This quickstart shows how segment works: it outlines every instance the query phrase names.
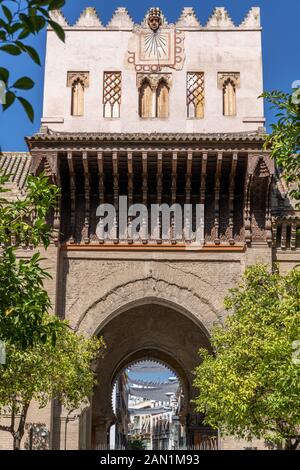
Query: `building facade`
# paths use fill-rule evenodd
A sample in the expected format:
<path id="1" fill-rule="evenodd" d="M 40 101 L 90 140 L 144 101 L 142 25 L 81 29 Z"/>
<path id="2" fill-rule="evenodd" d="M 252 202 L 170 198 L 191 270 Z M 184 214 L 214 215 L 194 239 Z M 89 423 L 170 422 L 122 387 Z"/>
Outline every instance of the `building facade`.
<path id="1" fill-rule="evenodd" d="M 201 417 L 195 415 L 191 402 L 194 395 L 192 372 L 199 361 L 197 352 L 201 346 L 210 350 L 210 330 L 215 323 L 222 322 L 226 316 L 223 300 L 229 288 L 235 285 L 247 266 L 259 262 L 270 265 L 277 262 L 283 273 L 299 263 L 300 241 L 296 234 L 300 219 L 287 195 L 287 189 L 263 145 L 265 137 L 263 100 L 258 98 L 263 91 L 260 9 L 253 7 L 240 25 L 235 25 L 224 8 L 216 8 L 206 25 L 201 25 L 192 8 L 185 8 L 176 24 L 170 24 L 158 8 L 151 9 L 141 24 L 135 25 L 125 8 L 119 8 L 105 27 L 94 9 L 87 8 L 72 27 L 59 11 L 52 14 L 65 30 L 67 40 L 62 44 L 50 28 L 47 40 L 43 117 L 40 130 L 27 139 L 29 154 L 6 153 L 0 156 L 1 170 L 12 175 L 10 186 L 12 197 L 24 190 L 27 173 L 38 174 L 42 169 L 61 190 L 61 197 L 52 216 L 54 239 L 46 254 L 52 277 L 47 283 L 55 314 L 69 321 L 75 330 L 86 335 L 103 335 L 108 347 L 105 359 L 98 364 L 99 383 L 87 409 L 77 411 L 70 415 L 55 402 L 42 412 L 32 407 L 29 420 L 45 423 L 50 432 L 50 448 L 55 449 L 94 449 L 107 444 L 110 427 L 115 421 L 111 398 L 113 384 L 118 374 L 130 363 L 147 358 L 162 361 L 175 370 L 183 385 L 185 401 L 181 419 L 190 443 L 198 442 L 202 427 Z M 203 233 L 200 246 L 194 246 L 198 218 L 188 218 L 188 227 L 178 232 L 171 209 L 168 230 L 164 231 L 160 214 L 154 224 L 155 230 L 149 233 L 149 215 L 152 204 L 180 207 L 183 221 L 186 207 L 204 206 Z M 147 216 L 131 212 L 126 213 L 127 224 L 121 223 L 120 196 L 126 196 L 128 207 L 141 204 L 150 211 Z M 106 213 L 98 208 L 108 203 L 115 208 L 112 225 L 107 228 Z M 234 441 L 223 441 L 222 448 L 237 448 L 243 445 Z M 0 448 L 7 448 L 11 443 L 1 433 Z M 31 250 L 23 248 L 19 256 L 31 256 Z"/>
<path id="2" fill-rule="evenodd" d="M 180 418 L 184 399 L 179 379 L 163 364 L 158 364 L 154 362 L 141 362 L 132 366 L 128 372 L 129 397 L 128 408 L 130 417 L 129 432 L 129 442 L 137 438 L 142 441 L 145 449 L 152 450 L 169 450 L 186 448 L 185 435 L 185 427 L 180 424 Z M 167 372 L 170 374 L 168 378 L 162 375 Z M 142 371 L 143 375 L 138 373 Z"/>

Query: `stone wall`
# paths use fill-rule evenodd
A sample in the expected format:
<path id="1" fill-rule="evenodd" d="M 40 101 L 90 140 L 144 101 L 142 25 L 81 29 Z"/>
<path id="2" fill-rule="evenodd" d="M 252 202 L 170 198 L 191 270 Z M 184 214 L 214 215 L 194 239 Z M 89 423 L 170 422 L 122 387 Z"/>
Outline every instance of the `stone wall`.
<path id="1" fill-rule="evenodd" d="M 190 254 L 186 252 L 172 256 L 162 253 L 149 253 L 145 252 L 141 255 L 128 252 L 126 254 L 94 252 L 90 254 L 79 252 L 62 252 L 62 278 L 60 285 L 63 292 L 59 298 L 65 298 L 65 305 L 61 304 L 59 308 L 64 317 L 70 321 L 73 327 L 82 332 L 93 334 L 104 324 L 117 313 L 134 303 L 150 303 L 154 298 L 173 305 L 178 309 L 182 309 L 189 316 L 200 323 L 207 332 L 211 329 L 212 323 L 221 321 L 224 316 L 223 300 L 229 288 L 233 286 L 242 273 L 244 266 L 244 254 L 223 254 L 218 255 Z"/>
<path id="2" fill-rule="evenodd" d="M 142 126 L 143 132 L 228 132 L 255 131 L 264 124 L 263 100 L 258 99 L 263 90 L 261 32 L 258 9 L 253 9 L 244 23 L 239 26 L 234 25 L 226 11 L 218 7 L 206 26 L 202 26 L 186 12 L 176 26 L 183 39 L 183 60 L 180 70 L 169 67 L 163 67 L 162 72 L 171 74 L 172 85 L 170 89 L 170 112 L 168 118 L 158 119 L 141 119 L 138 114 L 138 99 L 137 72 L 128 62 L 131 50 L 139 51 L 138 37 L 140 30 L 146 27 L 144 23 L 135 27 L 132 21 L 124 16 L 105 27 L 91 8 L 85 12 L 74 26 L 70 26 L 61 16 L 55 17 L 65 29 L 67 39 L 63 44 L 52 30 L 48 30 L 45 79 L 44 106 L 42 123 L 55 131 L 80 132 L 140 132 Z M 205 72 L 205 100 L 204 119 L 188 119 L 186 103 L 187 72 Z M 103 105 L 103 88 L 104 72 L 122 71 L 121 118 L 104 118 Z M 218 86 L 218 73 L 240 73 L 240 85 L 237 89 L 237 116 L 223 116 L 222 87 Z M 89 82 L 85 90 L 84 117 L 71 116 L 71 89 L 67 82 L 68 72 L 89 72 Z M 166 30 L 174 27 L 165 22 L 163 26 Z M 153 63 L 157 64 L 157 57 Z"/>

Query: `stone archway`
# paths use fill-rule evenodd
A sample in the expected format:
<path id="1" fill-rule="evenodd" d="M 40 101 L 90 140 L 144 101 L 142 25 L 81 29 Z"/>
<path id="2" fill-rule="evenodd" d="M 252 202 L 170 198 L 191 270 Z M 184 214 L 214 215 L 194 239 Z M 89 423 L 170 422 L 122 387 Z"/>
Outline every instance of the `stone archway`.
<path id="1" fill-rule="evenodd" d="M 142 279 L 132 279 L 124 283 L 119 283 L 111 288 L 102 296 L 96 299 L 90 304 L 86 308 L 74 325 L 74 329 L 90 336 L 98 334 L 105 324 L 109 322 L 116 316 L 127 311 L 133 306 L 156 303 L 168 306 L 188 317 L 200 327 L 208 337 L 213 324 L 221 322 L 224 315 L 224 310 L 222 302 L 224 295 L 216 296 L 215 291 L 211 286 L 199 285 L 197 290 L 191 286 L 181 286 L 177 283 L 151 277 Z"/>
<path id="2" fill-rule="evenodd" d="M 205 329 L 197 319 L 189 317 L 184 311 L 180 311 L 180 307 L 163 302 L 159 299 L 152 298 L 151 302 L 148 298 L 143 304 L 141 300 L 136 304 L 131 304 L 118 313 L 113 315 L 97 329 L 97 334 L 102 335 L 107 343 L 107 350 L 104 360 L 99 361 L 96 371 L 98 376 L 99 384 L 95 389 L 91 404 L 89 425 L 91 426 L 91 441 L 88 447 L 94 448 L 107 445 L 108 430 L 114 421 L 114 414 L 112 409 L 111 400 L 112 387 L 116 376 L 127 364 L 146 357 L 159 360 L 170 366 L 177 374 L 183 383 L 185 396 L 185 405 L 183 418 L 187 421 L 192 412 L 191 400 L 194 396 L 193 384 L 193 371 L 199 362 L 198 351 L 200 347 L 210 349 L 209 336 Z"/>

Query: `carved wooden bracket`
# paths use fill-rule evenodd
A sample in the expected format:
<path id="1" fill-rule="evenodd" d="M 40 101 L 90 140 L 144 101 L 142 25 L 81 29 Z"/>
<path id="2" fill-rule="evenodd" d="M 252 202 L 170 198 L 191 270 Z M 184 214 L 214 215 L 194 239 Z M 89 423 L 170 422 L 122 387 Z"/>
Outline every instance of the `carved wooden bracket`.
<path id="1" fill-rule="evenodd" d="M 41 153 L 37 152 L 32 152 L 32 159 L 30 169 L 30 173 L 35 176 L 42 172 L 42 171 L 51 179 L 54 184 L 56 184 L 58 171 L 58 159 L 57 152 L 45 152 Z"/>

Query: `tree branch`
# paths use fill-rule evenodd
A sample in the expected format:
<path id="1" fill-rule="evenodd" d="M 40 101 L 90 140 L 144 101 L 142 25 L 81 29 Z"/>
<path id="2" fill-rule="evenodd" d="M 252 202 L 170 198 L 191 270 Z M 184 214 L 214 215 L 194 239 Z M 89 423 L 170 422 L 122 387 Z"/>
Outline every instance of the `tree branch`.
<path id="1" fill-rule="evenodd" d="M 30 403 L 25 403 L 21 412 L 19 424 L 17 432 L 17 434 L 20 440 L 21 441 L 24 435 L 25 430 L 25 426 L 26 422 L 27 414 Z"/>

